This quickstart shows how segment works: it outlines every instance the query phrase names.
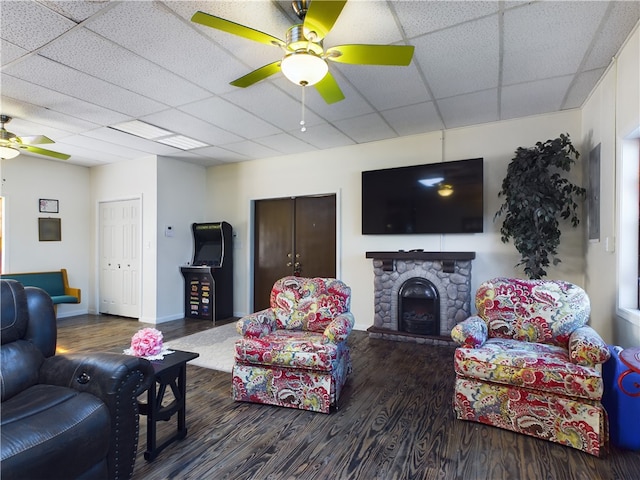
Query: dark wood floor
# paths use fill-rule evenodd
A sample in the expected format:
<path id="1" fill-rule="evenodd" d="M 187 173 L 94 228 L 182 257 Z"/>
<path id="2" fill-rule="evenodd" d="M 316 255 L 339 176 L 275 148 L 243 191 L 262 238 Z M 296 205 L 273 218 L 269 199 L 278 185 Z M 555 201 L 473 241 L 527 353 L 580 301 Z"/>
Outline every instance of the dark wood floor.
<path id="1" fill-rule="evenodd" d="M 532 479 L 640 479 L 640 453 L 612 448 L 604 458 L 598 458 L 570 448 L 487 426 L 456 420 L 451 407 L 453 384 L 452 347 L 438 347 L 372 339 L 364 332 L 356 331 L 350 337 L 354 371 L 342 396 L 338 410 L 329 415 L 262 405 L 234 402 L 230 398 L 230 374 L 189 365 L 187 375 L 188 437 L 168 447 L 151 463 L 144 461 L 146 429 L 144 416 L 141 422 L 139 449 L 133 479 L 161 479 L 283 479 L 463 479 L 467 480 Z M 110 350 L 127 347 L 132 334 L 147 324 L 117 317 L 84 315 L 59 320 L 58 348 L 70 351 Z M 167 341 L 212 327 L 209 322 L 188 319 L 157 325 Z M 168 422 L 161 425 L 161 435 L 172 433 L 175 423 Z"/>

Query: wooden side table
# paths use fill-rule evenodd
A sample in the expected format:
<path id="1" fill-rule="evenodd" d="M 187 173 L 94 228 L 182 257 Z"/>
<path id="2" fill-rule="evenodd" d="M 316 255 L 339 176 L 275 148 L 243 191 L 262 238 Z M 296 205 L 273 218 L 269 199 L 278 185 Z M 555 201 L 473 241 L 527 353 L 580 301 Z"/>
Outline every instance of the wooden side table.
<path id="1" fill-rule="evenodd" d="M 640 383 L 636 382 L 632 383 L 634 387 L 638 388 L 638 392 L 634 393 L 629 392 L 624 388 L 623 383 L 626 376 L 633 373 L 636 373 L 640 374 L 640 347 L 633 347 L 622 350 L 620 354 L 620 359 L 623 364 L 629 368 L 618 377 L 618 385 L 621 391 L 630 396 L 635 397 L 640 397 Z"/>
<path id="2" fill-rule="evenodd" d="M 144 454 L 144 458 L 148 461 L 153 461 L 163 449 L 175 441 L 185 438 L 187 433 L 186 422 L 186 363 L 200 356 L 198 353 L 176 350 L 171 354 L 165 355 L 164 359 L 151 361 L 155 375 L 155 380 L 147 391 L 147 403 L 139 403 L 139 414 L 147 416 L 147 449 Z M 161 445 L 157 447 L 156 436 L 156 425 L 158 421 L 167 421 L 177 413 L 177 428 L 176 433 Z M 174 399 L 170 404 L 163 406 L 164 397 L 167 387 L 171 389 Z"/>

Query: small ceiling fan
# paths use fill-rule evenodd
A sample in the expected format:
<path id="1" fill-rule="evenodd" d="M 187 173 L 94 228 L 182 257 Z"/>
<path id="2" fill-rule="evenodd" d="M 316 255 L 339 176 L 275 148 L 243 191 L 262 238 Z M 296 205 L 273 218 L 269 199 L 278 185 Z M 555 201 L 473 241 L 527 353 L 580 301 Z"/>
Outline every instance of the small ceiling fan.
<path id="1" fill-rule="evenodd" d="M 324 49 L 323 40 L 337 20 L 347 1 L 295 0 L 292 3 L 293 10 L 303 23 L 292 26 L 286 33 L 286 41 L 246 26 L 199 11 L 194 14 L 191 21 L 261 43 L 278 47 L 284 51 L 283 57 L 231 82 L 231 85 L 246 88 L 280 71 L 292 82 L 303 87 L 313 85 L 325 101 L 330 104 L 343 100 L 344 95 L 329 69 L 327 61 L 350 64 L 367 65 L 406 66 L 411 62 L 414 50 L 414 46 L 391 45 L 349 44 Z"/>
<path id="2" fill-rule="evenodd" d="M 5 159 L 13 158 L 19 155 L 21 150 L 62 160 L 67 160 L 71 156 L 69 155 L 37 147 L 32 145 L 56 143 L 44 135 L 17 137 L 14 133 L 10 132 L 5 129 L 5 124 L 10 122 L 12 118 L 6 115 L 0 115 L 0 158 Z"/>

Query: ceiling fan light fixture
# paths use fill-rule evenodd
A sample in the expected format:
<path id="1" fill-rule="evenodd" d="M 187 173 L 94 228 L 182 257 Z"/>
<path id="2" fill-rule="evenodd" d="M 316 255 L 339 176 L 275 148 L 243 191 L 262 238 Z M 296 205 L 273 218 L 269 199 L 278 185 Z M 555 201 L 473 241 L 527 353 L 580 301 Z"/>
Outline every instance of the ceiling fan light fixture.
<path id="1" fill-rule="evenodd" d="M 443 184 L 441 185 L 440 185 L 437 191 L 440 196 L 445 197 L 451 196 L 454 192 L 453 186 L 449 184 Z"/>
<path id="2" fill-rule="evenodd" d="M 21 152 L 17 149 L 9 146 L 1 145 L 0 146 L 0 158 L 5 159 L 9 159 L 17 157 L 20 153 Z"/>
<path id="3" fill-rule="evenodd" d="M 295 52 L 286 55 L 283 59 L 281 65 L 281 70 L 285 77 L 293 83 L 297 85 L 306 86 L 314 85 L 323 79 L 328 71 L 328 66 L 325 60 L 313 53 L 309 52 Z"/>

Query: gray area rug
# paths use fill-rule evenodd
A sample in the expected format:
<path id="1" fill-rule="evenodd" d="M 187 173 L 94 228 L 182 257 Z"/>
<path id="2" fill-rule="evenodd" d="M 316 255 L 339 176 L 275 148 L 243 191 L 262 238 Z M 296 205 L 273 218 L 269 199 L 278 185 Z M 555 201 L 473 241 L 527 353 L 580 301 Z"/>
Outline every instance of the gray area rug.
<path id="1" fill-rule="evenodd" d="M 240 335 L 236 331 L 236 322 L 232 322 L 218 327 L 213 328 L 168 342 L 164 345 L 168 348 L 187 351 L 198 353 L 199 357 L 189 362 L 189 364 L 231 373 L 234 362 L 234 347 L 236 340 L 241 339 Z"/>

